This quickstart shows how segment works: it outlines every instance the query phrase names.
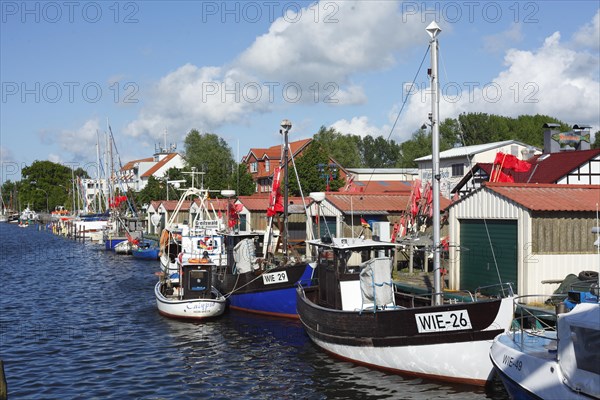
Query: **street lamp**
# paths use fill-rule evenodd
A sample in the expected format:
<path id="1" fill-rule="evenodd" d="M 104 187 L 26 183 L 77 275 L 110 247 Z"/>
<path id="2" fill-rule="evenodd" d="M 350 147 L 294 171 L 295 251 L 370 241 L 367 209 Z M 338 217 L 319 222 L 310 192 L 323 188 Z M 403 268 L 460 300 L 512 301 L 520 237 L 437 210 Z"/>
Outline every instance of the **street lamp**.
<path id="1" fill-rule="evenodd" d="M 292 127 L 292 123 L 287 119 L 283 119 L 280 125 L 281 127 L 280 132 L 284 137 L 284 181 L 284 221 L 283 238 L 284 254 L 286 261 L 288 256 L 288 189 L 288 135 L 289 131 Z"/>

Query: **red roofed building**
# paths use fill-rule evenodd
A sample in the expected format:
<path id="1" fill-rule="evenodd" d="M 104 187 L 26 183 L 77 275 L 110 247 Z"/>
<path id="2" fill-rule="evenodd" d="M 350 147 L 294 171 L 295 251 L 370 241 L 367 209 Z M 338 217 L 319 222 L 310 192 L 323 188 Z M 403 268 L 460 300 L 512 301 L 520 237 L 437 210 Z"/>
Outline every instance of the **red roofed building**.
<path id="1" fill-rule="evenodd" d="M 140 191 L 147 185 L 149 177 L 153 176 L 158 179 L 162 179 L 168 170 L 172 168 L 182 169 L 185 165 L 185 161 L 179 153 L 173 152 L 174 148 L 172 145 L 170 149 L 157 148 L 155 154 L 151 157 L 131 161 L 122 166 L 117 173 L 117 177 L 125 190 L 130 189 L 136 191 Z"/>
<path id="2" fill-rule="evenodd" d="M 505 282 L 513 282 L 518 295 L 544 294 L 550 296 L 559 284 L 543 284 L 542 281 L 562 280 L 569 274 L 577 274 L 586 270 L 598 270 L 600 261 L 593 243 L 595 238 L 591 231 L 597 225 L 596 214 L 600 201 L 600 185 L 575 185 L 528 183 L 486 183 L 449 206 L 449 268 L 450 288 L 474 290 L 477 286 L 484 286 L 498 283 L 498 276 Z"/>
<path id="3" fill-rule="evenodd" d="M 242 158 L 241 162 L 246 164 L 248 172 L 252 175 L 253 179 L 256 184 L 256 193 L 269 193 L 271 189 L 273 172 L 275 168 L 280 165 L 283 154 L 282 146 L 278 145 L 267 148 L 251 148 L 246 156 Z M 293 156 L 295 158 L 301 155 L 302 153 L 312 141 L 312 139 L 305 139 L 289 143 L 290 149 L 290 157 Z"/>
<path id="4" fill-rule="evenodd" d="M 509 172 L 516 183 L 542 183 L 600 185 L 600 149 L 590 149 L 592 150 L 566 151 L 536 155 L 527 160 L 532 166 L 528 172 Z M 482 182 L 488 182 L 494 164 L 488 163 L 478 163 L 463 178 L 451 192 L 463 196 L 471 191 L 480 187 Z"/>

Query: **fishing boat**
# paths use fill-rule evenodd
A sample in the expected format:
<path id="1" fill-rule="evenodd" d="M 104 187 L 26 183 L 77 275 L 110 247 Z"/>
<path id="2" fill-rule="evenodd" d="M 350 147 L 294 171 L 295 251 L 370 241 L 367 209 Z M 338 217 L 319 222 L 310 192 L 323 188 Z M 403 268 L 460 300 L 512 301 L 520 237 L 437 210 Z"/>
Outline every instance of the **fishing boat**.
<path id="1" fill-rule="evenodd" d="M 175 209 L 161 235 L 160 245 L 162 270 L 159 274 L 160 278 L 155 287 L 155 295 L 158 309 L 161 314 L 174 318 L 195 319 L 204 319 L 219 316 L 225 311 L 227 300 L 215 287 L 212 283 L 215 264 L 211 258 L 207 246 L 202 247 L 199 241 L 199 230 L 208 226 L 213 227 L 213 223 L 203 222 L 206 215 L 209 190 L 195 188 L 193 184 L 181 196 Z M 178 224 L 178 217 L 185 203 L 200 200 L 200 210 L 192 222 L 192 228 L 186 223 Z M 209 233 L 205 228 L 202 233 L 202 238 Z"/>
<path id="2" fill-rule="evenodd" d="M 175 209 L 161 234 L 159 242 L 159 255 L 162 269 L 166 274 L 178 273 L 178 263 L 185 262 L 189 259 L 201 258 L 206 252 L 212 263 L 223 266 L 227 262 L 223 240 L 223 221 L 211 206 L 209 202 L 209 190 L 203 188 L 197 189 L 192 186 L 183 193 Z M 178 217 L 184 204 L 197 202 L 198 206 L 193 220 L 189 223 L 177 223 Z"/>
<path id="3" fill-rule="evenodd" d="M 292 255 L 287 242 L 288 194 L 288 133 L 291 128 L 291 122 L 287 119 L 282 121 L 280 133 L 284 136 L 282 165 L 275 168 L 269 208 L 266 213 L 269 218 L 268 229 L 262 240 L 260 233 L 244 232 L 236 232 L 235 225 L 237 220 L 235 207 L 228 207 L 228 226 L 230 230 L 225 236 L 225 245 L 227 253 L 227 263 L 215 269 L 214 283 L 218 290 L 229 298 L 230 308 L 252 313 L 287 318 L 298 318 L 296 306 L 296 284 L 310 284 L 314 268 L 306 259 L 298 255 Z M 283 222 L 276 244 L 272 246 L 273 219 L 276 215 L 283 216 Z M 282 169 L 284 176 L 284 192 L 282 196 L 279 183 Z M 281 244 L 282 252 L 278 252 Z"/>
<path id="4" fill-rule="evenodd" d="M 477 289 L 468 302 L 445 298 L 441 287 L 440 194 L 439 179 L 433 179 L 433 245 L 434 293 L 429 297 L 398 291 L 392 280 L 394 243 L 352 237 L 344 238 L 325 237 L 308 242 L 317 252 L 316 283 L 308 287 L 297 287 L 297 311 L 301 322 L 312 341 L 328 353 L 336 357 L 359 364 L 392 372 L 438 380 L 482 386 L 493 377 L 493 367 L 489 357 L 489 350 L 494 337 L 508 329 L 513 319 L 512 296 L 510 283 Z M 433 21 L 427 28 L 431 41 L 432 131 L 433 177 L 439 176 L 439 89 L 437 63 L 437 37 L 441 29 Z"/>
<path id="5" fill-rule="evenodd" d="M 585 302 L 579 303 L 569 312 L 557 314 L 556 328 L 532 329 L 523 329 L 524 323 L 519 323 L 518 329 L 498 335 L 491 347 L 490 352 L 491 360 L 511 398 L 518 399 L 546 399 L 551 400 L 600 398 L 600 305 L 596 299 L 595 303 Z"/>
<path id="6" fill-rule="evenodd" d="M 159 254 L 160 250 L 155 243 L 147 240 L 143 240 L 136 246 L 132 250 L 132 257 L 145 260 L 159 260 Z"/>
<path id="7" fill-rule="evenodd" d="M 225 243 L 228 259 L 232 261 L 224 265 L 218 266 L 214 271 L 214 283 L 218 290 L 228 296 L 230 308 L 252 313 L 287 318 L 298 318 L 296 307 L 296 286 L 298 282 L 309 283 L 312 277 L 313 267 L 305 261 L 291 259 L 286 263 L 276 263 L 263 257 L 260 243 L 264 237 L 262 233 L 253 232 L 225 233 Z"/>
<path id="8" fill-rule="evenodd" d="M 191 259 L 180 265 L 180 273 L 171 275 L 161 274 L 161 277 L 155 286 L 155 295 L 158 310 L 160 314 L 171 318 L 201 320 L 217 317 L 224 313 L 227 302 L 225 297 L 215 289 L 211 283 L 213 263 L 207 258 L 201 259 Z"/>

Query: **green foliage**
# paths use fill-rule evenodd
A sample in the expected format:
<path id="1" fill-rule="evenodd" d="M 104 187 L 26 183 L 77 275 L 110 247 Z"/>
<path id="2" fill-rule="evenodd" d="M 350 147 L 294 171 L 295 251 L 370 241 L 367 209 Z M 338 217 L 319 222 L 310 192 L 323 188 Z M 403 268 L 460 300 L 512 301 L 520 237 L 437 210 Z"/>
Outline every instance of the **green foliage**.
<path id="1" fill-rule="evenodd" d="M 18 192 L 20 206 L 24 207 L 29 204 L 34 210 L 41 211 L 52 211 L 58 206 L 63 206 L 69 209 L 74 195 L 72 188 L 72 176 L 84 178 L 90 178 L 86 171 L 80 168 L 72 172 L 71 168 L 60 164 L 49 161 L 34 161 L 31 166 L 26 167 L 22 169 L 21 174 L 22 178 L 19 184 Z"/>
<path id="2" fill-rule="evenodd" d="M 394 140 L 387 140 L 380 136 L 374 138 L 368 135 L 361 139 L 361 152 L 362 166 L 370 168 L 392 168 L 396 166 L 401 156 L 401 149 L 400 145 L 396 144 Z"/>
<path id="3" fill-rule="evenodd" d="M 600 131 L 597 131 L 595 134 L 594 133 L 590 139 L 592 143 L 591 144 L 591 148 L 596 149 L 600 148 Z"/>
<path id="4" fill-rule="evenodd" d="M 360 144 L 360 136 L 345 135 L 336 131 L 334 128 L 326 129 L 323 125 L 317 134 L 313 138 L 313 142 L 317 142 L 327 154 L 341 165 L 347 167 L 359 167 L 362 165 L 360 152 L 359 148 Z"/>
<path id="5" fill-rule="evenodd" d="M 197 172 L 203 172 L 204 176 L 200 178 L 203 183 L 205 188 L 216 189 L 221 189 L 226 188 L 231 181 L 235 171 L 236 165 L 230 148 L 224 140 L 215 134 L 207 133 L 201 134 L 195 129 L 190 131 L 184 141 L 186 159 L 188 168 L 195 167 Z"/>
<path id="6" fill-rule="evenodd" d="M 237 169 L 237 174 L 232 175 L 228 184 L 227 188 L 236 190 L 236 193 L 240 196 L 247 196 L 252 195 L 255 191 L 255 184 L 250 173 L 249 173 L 245 164 L 238 164 Z"/>
<path id="7" fill-rule="evenodd" d="M 328 154 L 323 146 L 318 142 L 313 142 L 303 154 L 303 155 L 295 160 L 296 167 L 301 183 L 303 193 L 306 195 L 311 192 L 320 191 L 325 191 L 327 183 L 327 178 L 330 174 L 329 166 L 330 162 Z M 300 196 L 300 189 L 293 169 L 289 169 L 289 189 L 290 195 Z M 337 176 L 330 184 L 330 190 L 335 191 L 345 184 L 337 172 Z M 321 172 L 319 165 L 323 169 Z"/>

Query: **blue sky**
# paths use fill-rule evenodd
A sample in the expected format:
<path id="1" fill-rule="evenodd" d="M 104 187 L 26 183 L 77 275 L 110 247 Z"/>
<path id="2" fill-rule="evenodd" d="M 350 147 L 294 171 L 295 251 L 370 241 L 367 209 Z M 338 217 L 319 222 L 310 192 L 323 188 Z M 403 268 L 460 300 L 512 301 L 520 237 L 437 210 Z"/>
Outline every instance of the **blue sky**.
<path id="1" fill-rule="evenodd" d="M 344 133 L 387 137 L 408 90 L 411 95 L 390 138 L 402 143 L 426 120 L 430 106 L 426 89 L 428 56 L 411 91 L 410 86 L 429 43 L 425 28 L 434 19 L 440 26 L 440 78 L 443 94 L 440 117 L 455 117 L 462 112 L 485 112 L 511 116 L 540 113 L 557 117 L 570 124 L 590 124 L 597 130 L 600 125 L 600 18 L 598 1 L 512 1 L 508 2 L 334 1 L 326 0 L 318 2 L 296 1 L 128 1 L 40 2 L 2 1 L 0 33 L 0 151 L 3 168 L 2 180 L 19 179 L 18 170 L 38 159 L 85 167 L 95 176 L 97 131 L 102 137 L 110 122 L 122 162 L 151 156 L 157 143 L 162 143 L 165 135 L 183 151 L 183 139 L 191 128 L 220 135 L 241 158 L 251 147 L 269 147 L 280 143 L 279 124 L 285 117 L 293 122 L 290 141 L 310 137 L 322 126 L 333 127 Z"/>

